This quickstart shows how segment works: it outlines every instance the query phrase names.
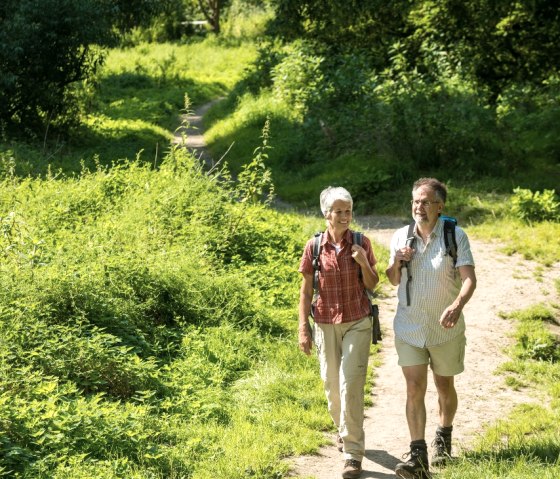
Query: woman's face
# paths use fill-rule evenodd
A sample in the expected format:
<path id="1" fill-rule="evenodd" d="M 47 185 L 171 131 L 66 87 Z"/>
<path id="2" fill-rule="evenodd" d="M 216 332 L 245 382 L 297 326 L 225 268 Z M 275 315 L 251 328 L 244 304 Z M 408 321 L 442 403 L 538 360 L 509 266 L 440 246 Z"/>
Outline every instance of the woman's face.
<path id="1" fill-rule="evenodd" d="M 352 207 L 351 203 L 343 200 L 336 200 L 333 204 L 331 210 L 326 217 L 329 227 L 339 231 L 344 231 L 348 229 L 352 219 Z"/>

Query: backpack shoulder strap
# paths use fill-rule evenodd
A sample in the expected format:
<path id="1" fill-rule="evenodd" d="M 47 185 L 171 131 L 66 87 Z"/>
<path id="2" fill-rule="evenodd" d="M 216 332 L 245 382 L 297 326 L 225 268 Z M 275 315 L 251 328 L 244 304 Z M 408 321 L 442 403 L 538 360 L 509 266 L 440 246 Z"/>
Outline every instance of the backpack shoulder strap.
<path id="1" fill-rule="evenodd" d="M 444 217 L 444 240 L 447 254 L 449 254 L 453 259 L 453 264 L 455 268 L 457 260 L 458 255 L 457 250 L 456 234 L 456 230 L 457 220 L 454 218 Z"/>
<path id="2" fill-rule="evenodd" d="M 318 292 L 318 286 L 320 266 L 320 262 L 319 260 L 321 249 L 322 238 L 323 232 L 318 232 L 314 235 L 313 252 L 313 259 L 312 263 L 314 271 L 313 285 L 314 293 Z"/>
<path id="3" fill-rule="evenodd" d="M 414 248 L 414 247 L 416 240 L 414 233 L 415 222 L 413 220 L 408 226 L 407 237 L 406 242 L 406 246 L 410 246 L 408 247 Z"/>
<path id="4" fill-rule="evenodd" d="M 356 245 L 362 246 L 363 238 L 363 234 L 362 232 L 352 231 L 353 240 L 353 244 L 358 244 Z"/>
<path id="5" fill-rule="evenodd" d="M 370 313 L 372 320 L 372 343 L 375 344 L 382 340 L 382 335 L 379 317 L 379 309 L 378 305 L 373 303 L 373 291 L 364 288 L 369 302 L 370 308 Z M 363 233 L 354 231 L 352 231 L 353 239 L 353 244 L 358 244 L 356 245 L 362 246 L 363 240 Z M 359 276 L 362 280 L 362 272 L 360 267 L 359 272 Z"/>
<path id="6" fill-rule="evenodd" d="M 356 245 L 362 246 L 363 238 L 363 233 L 355 231 L 352 231 L 353 243 L 354 244 L 358 244 Z M 361 268 L 358 268 L 358 275 L 361 280 L 362 278 L 362 273 Z"/>
<path id="7" fill-rule="evenodd" d="M 403 266 L 406 267 L 407 273 L 406 292 L 407 302 L 407 306 L 410 306 L 411 303 L 410 298 L 410 284 L 412 280 L 412 277 L 410 265 L 410 261 L 406 261 Z M 409 224 L 407 233 L 406 246 L 411 247 L 409 248 L 414 248 L 416 240 L 414 233 L 415 222 L 414 221 Z"/>

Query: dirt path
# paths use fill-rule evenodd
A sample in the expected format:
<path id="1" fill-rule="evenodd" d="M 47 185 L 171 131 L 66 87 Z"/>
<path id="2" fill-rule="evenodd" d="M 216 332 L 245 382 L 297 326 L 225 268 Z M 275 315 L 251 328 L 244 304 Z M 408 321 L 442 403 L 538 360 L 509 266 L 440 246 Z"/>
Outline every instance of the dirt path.
<path id="1" fill-rule="evenodd" d="M 537 400 L 524 391 L 513 391 L 505 386 L 504 378 L 493 373 L 507 358 L 503 350 L 513 342 L 509 335 L 513 327 L 510 322 L 499 317 L 498 312 L 522 309 L 538 302 L 559 301 L 553 280 L 560 277 L 560 265 L 545 271 L 543 282 L 536 282 L 533 273 L 538 264 L 498 253 L 495 246 L 471 239 L 471 245 L 476 265 L 478 284 L 475 294 L 464 310 L 467 326 L 467 345 L 465 372 L 455 379 L 459 397 L 459 407 L 454 426 L 454 455 L 467 448 L 473 439 L 482 432 L 485 426 L 504 416 L 514 405 Z M 382 327 L 385 333 L 381 352 L 382 366 L 377 369 L 373 394 L 374 405 L 365 412 L 366 450 L 362 478 L 394 478 L 394 467 L 408 447 L 409 438 L 405 415 L 405 386 L 393 344 L 392 321 L 396 306 L 396 288 L 390 287 L 387 298 L 380 301 Z M 340 479 L 343 462 L 342 456 L 333 445 L 321 449 L 317 455 L 291 458 L 294 467 L 291 476 L 321 479 Z M 388 247 L 393 231 L 404 223 L 385 217 L 366 217 L 357 219 L 370 238 Z M 437 396 L 432 381 L 427 392 L 427 419 L 426 440 L 430 444 L 437 424 Z"/>
<path id="2" fill-rule="evenodd" d="M 202 122 L 203 117 L 209 109 L 217 103 L 223 100 L 223 98 L 219 98 L 202 105 L 191 114 L 182 114 L 179 119 L 181 126 L 175 131 L 172 143 L 184 146 L 190 149 L 196 157 L 202 160 L 210 166 L 212 166 L 213 161 L 206 147 Z M 184 125 L 188 125 L 186 128 Z"/>

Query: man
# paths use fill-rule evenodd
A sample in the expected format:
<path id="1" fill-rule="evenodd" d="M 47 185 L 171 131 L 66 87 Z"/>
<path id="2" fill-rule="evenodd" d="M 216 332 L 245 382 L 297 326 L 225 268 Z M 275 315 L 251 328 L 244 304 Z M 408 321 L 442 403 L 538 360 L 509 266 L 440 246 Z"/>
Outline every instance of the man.
<path id="1" fill-rule="evenodd" d="M 396 231 L 391 241 L 389 265 L 386 272 L 391 284 L 398 286 L 398 306 L 394 321 L 395 344 L 407 387 L 406 416 L 411 439 L 409 461 L 398 463 L 395 470 L 397 477 L 408 479 L 424 479 L 430 477 L 427 449 L 425 438 L 426 414 L 425 397 L 427 386 L 428 364 L 431 368 L 438 396 L 439 412 L 439 424 L 433 444 L 435 449 L 432 459 L 432 465 L 443 465 L 450 456 L 453 422 L 457 409 L 457 395 L 454 385 L 454 376 L 464 371 L 465 325 L 462 310 L 471 297 L 476 287 L 474 263 L 467 236 L 461 228 L 455 226 L 457 253 L 456 263 L 447 250 L 444 237 L 444 221 L 440 218 L 446 202 L 447 190 L 444 184 L 433 178 L 421 178 L 414 183 L 412 191 L 412 216 L 414 220 L 413 236 L 408 239 L 408 225 Z"/>

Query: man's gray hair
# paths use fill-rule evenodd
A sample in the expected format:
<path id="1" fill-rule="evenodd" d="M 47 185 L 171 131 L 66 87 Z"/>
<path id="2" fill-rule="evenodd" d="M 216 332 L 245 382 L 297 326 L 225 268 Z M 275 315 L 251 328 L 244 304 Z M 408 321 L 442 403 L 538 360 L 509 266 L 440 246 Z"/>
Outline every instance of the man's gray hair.
<path id="1" fill-rule="evenodd" d="M 343 187 L 333 187 L 329 186 L 321 192 L 320 197 L 320 202 L 321 210 L 324 216 L 325 216 L 331 211 L 333 203 L 338 200 L 341 200 L 350 203 L 351 207 L 353 206 L 353 202 L 351 194 Z"/>
<path id="2" fill-rule="evenodd" d="M 446 202 L 447 196 L 447 188 L 445 184 L 438 180 L 434 178 L 421 178 L 414 182 L 412 190 L 413 194 L 418 188 L 425 186 L 433 190 L 435 194 L 437 199 L 444 203 Z"/>

